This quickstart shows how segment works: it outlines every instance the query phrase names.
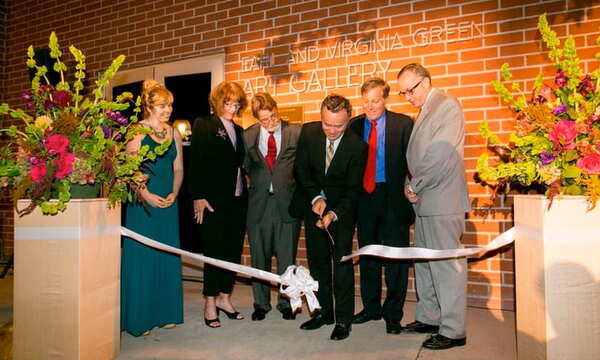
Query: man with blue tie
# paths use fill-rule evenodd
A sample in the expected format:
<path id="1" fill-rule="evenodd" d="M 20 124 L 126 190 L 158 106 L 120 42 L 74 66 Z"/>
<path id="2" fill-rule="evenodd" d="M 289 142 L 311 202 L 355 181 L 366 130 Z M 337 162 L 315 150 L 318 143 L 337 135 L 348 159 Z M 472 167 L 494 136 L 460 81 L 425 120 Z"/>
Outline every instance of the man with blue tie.
<path id="1" fill-rule="evenodd" d="M 290 214 L 304 218 L 307 256 L 309 266 L 312 277 L 320 283 L 317 298 L 322 308 L 308 321 L 301 325 L 301 329 L 308 330 L 318 329 L 324 325 L 336 324 L 330 338 L 334 340 L 341 340 L 349 337 L 354 309 L 354 275 L 352 262 L 340 262 L 341 257 L 350 254 L 355 223 L 356 205 L 361 192 L 367 145 L 354 133 L 346 131 L 351 113 L 351 105 L 347 99 L 338 95 L 329 95 L 323 101 L 321 107 L 321 122 L 306 123 L 302 128 L 298 144 L 294 169 L 297 186 L 290 208 Z"/>
<path id="2" fill-rule="evenodd" d="M 364 140 L 368 145 L 367 163 L 363 178 L 363 190 L 359 199 L 357 221 L 359 247 L 375 244 L 397 247 L 409 247 L 409 228 L 414 219 L 414 212 L 411 204 L 404 195 L 404 186 L 407 173 L 406 151 L 413 125 L 412 121 L 408 116 L 386 110 L 386 103 L 390 90 L 389 86 L 382 78 L 370 78 L 361 87 L 364 113 L 351 120 L 350 129 Z M 393 260 L 385 261 L 375 257 L 361 257 L 360 262 L 360 279 L 363 310 L 354 316 L 353 325 L 384 318 L 386 323 L 386 332 L 390 334 L 399 334 L 402 330 L 400 323 L 403 316 L 403 309 L 408 283 L 408 262 Z M 381 305 L 382 289 L 382 268 L 385 268 L 386 296 Z"/>

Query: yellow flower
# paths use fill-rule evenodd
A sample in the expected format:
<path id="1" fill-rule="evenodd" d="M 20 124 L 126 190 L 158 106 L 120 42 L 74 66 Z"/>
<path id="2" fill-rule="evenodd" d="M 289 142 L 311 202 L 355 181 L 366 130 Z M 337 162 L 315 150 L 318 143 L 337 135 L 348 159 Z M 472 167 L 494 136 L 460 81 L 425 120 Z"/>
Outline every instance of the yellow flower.
<path id="1" fill-rule="evenodd" d="M 45 130 L 47 128 L 51 128 L 52 126 L 53 120 L 49 117 L 45 115 L 44 115 L 37 117 L 34 123 L 35 126 L 43 130 Z"/>

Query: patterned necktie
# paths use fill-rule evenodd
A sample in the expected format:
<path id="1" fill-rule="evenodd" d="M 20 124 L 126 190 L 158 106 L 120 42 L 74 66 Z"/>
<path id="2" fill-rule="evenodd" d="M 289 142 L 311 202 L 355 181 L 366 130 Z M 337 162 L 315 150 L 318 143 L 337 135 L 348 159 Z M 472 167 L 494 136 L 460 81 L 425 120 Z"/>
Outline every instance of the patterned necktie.
<path id="1" fill-rule="evenodd" d="M 267 154 L 265 157 L 265 161 L 269 169 L 272 170 L 276 160 L 276 156 L 277 152 L 276 142 L 273 131 L 269 131 L 269 135 L 267 143 L 268 148 L 267 150 Z"/>
<path id="2" fill-rule="evenodd" d="M 334 156 L 334 150 L 333 143 L 334 142 L 330 141 L 326 151 L 325 164 L 325 173 L 327 173 L 329 167 Z"/>
<path id="3" fill-rule="evenodd" d="M 368 138 L 368 155 L 366 167 L 363 179 L 363 187 L 367 193 L 371 194 L 374 190 L 376 185 L 375 181 L 376 173 L 376 165 L 377 143 L 377 121 L 371 120 L 371 126 Z"/>

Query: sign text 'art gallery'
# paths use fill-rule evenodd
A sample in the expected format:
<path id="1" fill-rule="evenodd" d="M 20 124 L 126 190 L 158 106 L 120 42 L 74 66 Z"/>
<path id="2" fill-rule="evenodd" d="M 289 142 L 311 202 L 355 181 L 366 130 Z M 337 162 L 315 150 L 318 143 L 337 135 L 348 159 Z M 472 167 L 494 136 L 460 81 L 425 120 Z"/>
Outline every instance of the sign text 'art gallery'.
<path id="1" fill-rule="evenodd" d="M 483 25 L 472 22 L 462 22 L 460 23 L 418 28 L 408 36 L 402 36 L 397 32 L 374 37 L 360 37 L 355 40 L 338 40 L 332 43 L 315 41 L 310 45 L 296 48 L 292 45 L 287 54 L 279 55 L 263 53 L 252 57 L 242 57 L 240 70 L 244 73 L 254 71 L 263 71 L 265 75 L 244 80 L 244 88 L 247 93 L 252 94 L 262 91 L 277 95 L 279 83 L 287 83 L 289 92 L 301 93 L 359 86 L 368 78 L 376 76 L 386 79 L 394 60 L 399 61 L 403 59 L 385 56 L 387 52 L 411 48 L 424 47 L 435 44 L 467 41 L 483 35 Z M 374 55 L 375 60 L 348 64 L 347 60 L 354 56 L 367 56 Z M 307 68 L 306 64 L 315 64 L 318 69 L 305 71 L 295 69 Z M 341 59 L 338 63 L 331 64 L 330 60 Z"/>

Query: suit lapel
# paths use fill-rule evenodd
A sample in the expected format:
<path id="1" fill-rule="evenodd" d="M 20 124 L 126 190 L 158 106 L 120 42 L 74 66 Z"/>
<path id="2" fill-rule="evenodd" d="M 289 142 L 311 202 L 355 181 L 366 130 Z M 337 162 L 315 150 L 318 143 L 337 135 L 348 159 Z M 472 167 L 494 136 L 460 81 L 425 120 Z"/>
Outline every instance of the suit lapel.
<path id="1" fill-rule="evenodd" d="M 428 123 L 429 117 L 430 114 L 434 105 L 437 100 L 438 93 L 437 89 L 431 89 L 432 93 L 426 104 L 424 104 L 414 124 L 413 128 L 409 142 L 408 148 L 410 149 L 413 142 L 419 140 L 417 135 L 422 128 Z"/>
<path id="2" fill-rule="evenodd" d="M 280 156 L 283 154 L 284 150 L 288 148 L 290 136 L 288 130 L 288 126 L 287 122 L 283 121 L 281 121 L 281 137 L 279 153 L 278 153 L 276 161 L 275 166 L 279 160 Z"/>
<path id="3" fill-rule="evenodd" d="M 252 126 L 249 130 L 249 140 L 248 142 L 250 147 L 247 150 L 250 155 L 262 160 L 262 163 L 266 168 L 266 164 L 264 158 L 261 153 L 259 148 L 260 134 L 261 129 L 260 125 L 255 125 L 257 126 Z"/>
<path id="4" fill-rule="evenodd" d="M 336 164 L 340 161 L 339 159 L 341 155 L 337 156 L 345 151 L 345 147 L 347 146 L 347 140 L 348 134 L 344 133 L 336 150 L 333 157 L 328 169 L 327 174 L 329 174 L 331 169 L 334 168 Z M 323 162 L 325 162 L 324 157 L 323 158 Z M 326 142 L 326 146 L 328 145 Z"/>
<path id="5" fill-rule="evenodd" d="M 218 116 L 214 115 L 212 118 L 213 122 L 216 127 L 217 131 L 216 132 L 216 136 L 222 140 L 227 142 L 230 146 L 232 151 L 234 152 L 236 151 L 234 146 L 222 121 Z M 239 138 L 239 137 L 236 130 L 236 138 L 237 136 L 236 142 Z"/>
<path id="6" fill-rule="evenodd" d="M 315 151 L 317 163 L 318 167 L 317 168 L 321 170 L 320 173 L 325 175 L 325 162 L 327 142 L 328 141 L 321 127 L 319 127 L 316 139 L 316 143 L 317 145 Z"/>
<path id="7" fill-rule="evenodd" d="M 389 154 L 392 154 L 397 146 L 400 139 L 397 135 L 396 127 L 397 125 L 395 121 L 392 121 L 389 111 L 386 110 L 385 138 L 385 173 L 387 178 L 389 178 L 389 174 L 391 174 L 391 166 L 392 156 Z"/>

